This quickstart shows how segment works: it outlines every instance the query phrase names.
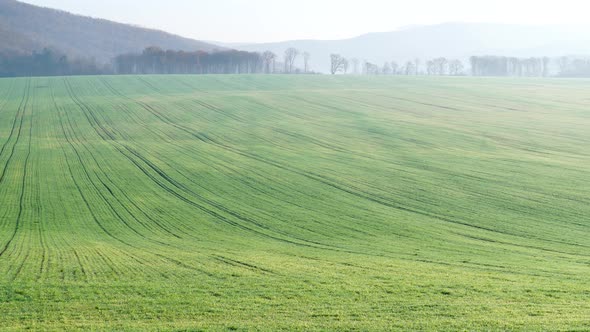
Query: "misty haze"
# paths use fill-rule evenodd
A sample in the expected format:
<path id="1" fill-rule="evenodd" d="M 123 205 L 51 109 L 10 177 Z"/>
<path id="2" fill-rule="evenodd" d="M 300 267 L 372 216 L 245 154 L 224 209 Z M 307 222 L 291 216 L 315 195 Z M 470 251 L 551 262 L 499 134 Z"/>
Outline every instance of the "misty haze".
<path id="1" fill-rule="evenodd" d="M 303 0 L 293 3 L 264 0 L 75 1 L 71 0 L 0 0 L 0 313 L 0 331 L 281 331 L 590 331 L 590 167 L 590 24 L 586 23 L 590 5 L 581 0 L 545 1 L 398 1 L 370 0 L 360 3 Z"/>

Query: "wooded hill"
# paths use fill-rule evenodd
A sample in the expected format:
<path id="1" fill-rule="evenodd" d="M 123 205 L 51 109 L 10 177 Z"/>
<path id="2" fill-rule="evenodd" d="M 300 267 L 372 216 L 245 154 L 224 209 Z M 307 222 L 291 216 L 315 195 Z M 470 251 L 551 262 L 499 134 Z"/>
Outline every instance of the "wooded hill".
<path id="1" fill-rule="evenodd" d="M 161 31 L 133 26 L 100 19 L 76 15 L 62 11 L 27 4 L 13 0 L 0 0 L 0 54 L 29 53 L 42 50 L 47 47 L 59 50 L 71 57 L 78 57 L 95 58 L 97 62 L 102 63 L 108 62 L 117 55 L 125 53 L 140 52 L 147 46 L 153 45 L 166 49 L 193 51 L 200 50 L 210 52 L 217 49 L 224 49 L 215 45 L 178 36 Z"/>

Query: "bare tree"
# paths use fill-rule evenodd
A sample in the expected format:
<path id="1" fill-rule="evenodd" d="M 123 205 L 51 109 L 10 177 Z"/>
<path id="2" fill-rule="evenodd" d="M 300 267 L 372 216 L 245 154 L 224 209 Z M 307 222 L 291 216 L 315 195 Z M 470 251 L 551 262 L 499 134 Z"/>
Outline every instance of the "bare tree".
<path id="1" fill-rule="evenodd" d="M 463 74 L 464 68 L 462 61 L 461 61 L 457 59 L 450 61 L 448 67 L 449 65 L 449 75 L 454 76 L 459 76 Z"/>
<path id="2" fill-rule="evenodd" d="M 288 73 L 292 73 L 293 71 L 294 63 L 299 54 L 299 50 L 295 48 L 288 48 L 285 52 L 284 56 L 285 66 L 285 72 Z"/>
<path id="3" fill-rule="evenodd" d="M 381 70 L 380 70 L 379 66 L 365 61 L 364 64 L 364 68 L 363 70 L 366 75 L 379 75 Z"/>
<path id="4" fill-rule="evenodd" d="M 426 65 L 427 67 L 427 71 L 428 75 L 446 75 L 449 71 L 449 62 L 446 58 L 442 57 L 427 61 Z M 472 66 L 474 62 L 472 58 Z"/>
<path id="5" fill-rule="evenodd" d="M 521 58 L 498 56 L 471 56 L 472 75 L 477 76 L 499 76 L 540 77 L 544 75 L 548 75 L 549 58 L 537 58 L 533 57 L 529 58 Z"/>
<path id="6" fill-rule="evenodd" d="M 265 51 L 262 55 L 263 60 L 264 64 L 264 70 L 266 74 L 270 74 L 274 72 L 274 66 L 276 59 L 276 54 L 270 51 Z"/>
<path id="7" fill-rule="evenodd" d="M 419 75 L 420 71 L 421 60 L 419 58 L 415 58 L 414 65 L 415 63 L 415 75 Z"/>
<path id="8" fill-rule="evenodd" d="M 436 67 L 435 62 L 432 60 L 428 60 L 426 63 L 427 76 L 428 75 L 436 75 L 437 70 Z"/>
<path id="9" fill-rule="evenodd" d="M 345 67 L 345 63 L 347 63 L 347 60 L 340 55 L 338 54 L 331 54 L 331 74 L 334 75 L 339 72 L 343 71 Z"/>
<path id="10" fill-rule="evenodd" d="M 548 77 L 550 73 L 550 67 L 551 59 L 548 57 L 543 57 L 542 61 L 543 63 L 543 77 Z"/>
<path id="11" fill-rule="evenodd" d="M 347 59 L 343 59 L 343 70 L 344 74 L 347 74 L 348 72 L 350 63 L 349 62 Z"/>
<path id="12" fill-rule="evenodd" d="M 303 53 L 304 67 L 304 72 L 307 73 L 310 71 L 310 66 L 309 64 L 311 56 L 309 52 L 305 52 Z"/>
<path id="13" fill-rule="evenodd" d="M 405 66 L 405 75 L 414 75 L 416 71 L 415 69 L 415 65 L 412 61 L 408 61 Z"/>
<path id="14" fill-rule="evenodd" d="M 382 73 L 385 75 L 390 75 L 392 74 L 392 70 L 390 64 L 387 62 L 385 62 L 382 68 Z"/>
<path id="15" fill-rule="evenodd" d="M 358 75 L 359 73 L 359 64 L 360 62 L 358 58 L 352 58 L 350 61 L 352 65 L 353 73 L 354 75 Z"/>
<path id="16" fill-rule="evenodd" d="M 448 60 L 446 58 L 442 57 L 433 60 L 435 64 L 436 72 L 439 75 L 446 75 L 447 71 Z"/>
<path id="17" fill-rule="evenodd" d="M 479 57 L 475 56 L 471 56 L 470 59 L 471 71 L 472 76 L 476 76 L 480 75 L 479 61 Z"/>
<path id="18" fill-rule="evenodd" d="M 519 59 L 515 57 L 511 57 L 507 60 L 508 66 L 508 72 L 507 74 L 511 76 L 520 76 L 522 73 L 522 68 L 521 64 L 520 59 Z"/>
<path id="19" fill-rule="evenodd" d="M 398 74 L 399 66 L 395 61 L 392 61 L 391 64 L 391 70 L 393 75 L 397 75 Z"/>
<path id="20" fill-rule="evenodd" d="M 561 56 L 563 57 L 560 57 L 558 61 L 559 61 L 560 73 L 564 74 L 563 73 L 567 72 L 568 68 L 570 64 L 570 60 L 569 57 L 565 56 Z"/>

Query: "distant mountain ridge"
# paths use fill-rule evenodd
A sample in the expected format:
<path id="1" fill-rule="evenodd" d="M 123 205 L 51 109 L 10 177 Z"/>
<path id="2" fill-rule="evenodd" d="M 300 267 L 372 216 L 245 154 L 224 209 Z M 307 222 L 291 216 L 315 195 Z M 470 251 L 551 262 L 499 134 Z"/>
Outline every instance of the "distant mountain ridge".
<path id="1" fill-rule="evenodd" d="M 387 61 L 396 61 L 400 63 L 418 58 L 423 60 L 441 56 L 466 60 L 471 55 L 545 56 L 580 55 L 590 54 L 590 26 L 556 25 L 523 25 L 472 23 L 446 23 L 437 25 L 421 26 L 410 26 L 396 31 L 388 32 L 369 33 L 353 38 L 341 40 L 301 40 L 272 43 L 250 44 L 231 44 L 236 48 L 248 51 L 272 51 L 281 57 L 286 48 L 293 47 L 310 53 L 312 69 L 324 72 L 329 70 L 329 57 L 331 53 L 338 53 L 349 58 L 353 57 L 380 65 Z"/>
<path id="2" fill-rule="evenodd" d="M 339 40 L 300 40 L 260 44 L 204 42 L 178 36 L 162 31 L 113 22 L 107 20 L 71 14 L 63 11 L 36 6 L 13 0 L 0 0 L 0 53 L 28 53 L 49 47 L 72 56 L 94 58 L 100 63 L 107 63 L 115 56 L 126 53 L 139 53 L 147 46 L 157 46 L 163 49 L 190 51 L 204 50 L 209 52 L 217 50 L 236 49 L 247 51 L 263 52 L 269 50 L 277 54 L 280 63 L 285 49 L 293 47 L 311 54 L 311 70 L 325 73 L 329 72 L 331 53 L 337 53 L 349 58 L 357 58 L 381 65 L 385 62 L 395 61 L 402 66 L 405 61 L 420 59 L 423 64 L 428 59 L 442 56 L 464 60 L 473 55 L 503 55 L 521 57 L 537 56 L 590 55 L 590 26 L 552 25 L 518 25 L 475 23 L 449 23 L 434 25 L 419 25 L 407 26 L 391 32 L 368 33 L 354 38 Z M 303 65 L 301 55 L 295 65 L 302 69 Z"/>
<path id="3" fill-rule="evenodd" d="M 0 0 L 0 52 L 29 52 L 47 47 L 52 47 L 69 55 L 93 58 L 100 62 L 107 62 L 116 55 L 132 52 L 139 52 L 148 46 L 156 46 L 167 49 L 190 51 L 211 51 L 225 48 L 215 45 L 174 35 L 166 32 L 119 23 L 106 20 L 76 15 L 64 11 L 35 6 L 13 0 Z"/>

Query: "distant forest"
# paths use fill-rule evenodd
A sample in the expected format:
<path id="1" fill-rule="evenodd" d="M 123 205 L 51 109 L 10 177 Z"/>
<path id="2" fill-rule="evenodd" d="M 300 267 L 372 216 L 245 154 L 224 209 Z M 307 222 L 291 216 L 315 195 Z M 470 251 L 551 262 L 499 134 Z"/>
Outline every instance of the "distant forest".
<path id="1" fill-rule="evenodd" d="M 264 72 L 264 62 L 260 54 L 256 53 L 232 50 L 210 53 L 202 51 L 193 52 L 175 51 L 169 50 L 165 51 L 156 47 L 149 47 L 140 54 L 127 54 L 118 56 L 113 60 L 112 67 L 114 74 L 247 74 L 260 73 Z"/>
<path id="2" fill-rule="evenodd" d="M 473 56 L 469 58 L 469 67 L 468 71 L 464 62 L 458 59 L 448 59 L 444 57 L 440 57 L 423 62 L 419 59 L 408 61 L 402 65 L 395 62 L 386 62 L 381 66 L 365 61 L 360 62 L 358 58 L 346 59 L 337 54 L 331 54 L 331 73 L 374 75 L 402 75 L 413 76 L 417 75 L 440 76 L 486 76 L 509 77 L 590 77 L 590 57 L 575 57 L 565 56 L 557 58 L 539 57 L 522 58 L 499 56 Z"/>
<path id="3" fill-rule="evenodd" d="M 31 54 L 34 50 L 38 53 L 43 53 L 43 48 L 48 47 L 68 55 L 71 61 L 76 57 L 95 58 L 97 63 L 101 64 L 110 62 L 117 55 L 129 52 L 135 52 L 151 45 L 157 45 L 165 49 L 203 50 L 210 52 L 223 47 L 203 42 L 185 38 L 165 32 L 89 17 L 72 14 L 64 11 L 41 7 L 22 2 L 11 0 L 0 0 L 0 54 Z"/>
<path id="4" fill-rule="evenodd" d="M 57 51 L 47 48 L 39 52 L 34 52 L 30 54 L 22 54 L 0 55 L 0 77 L 16 77 L 39 76 L 57 76 L 80 75 L 90 75 L 111 74 L 110 66 L 98 66 L 95 60 L 81 58 L 73 59 Z"/>
<path id="5" fill-rule="evenodd" d="M 420 27 L 384 33 L 372 33 L 355 38 L 327 43 L 319 41 L 297 41 L 259 45 L 243 45 L 244 51 L 231 50 L 222 46 L 185 38 L 165 32 L 95 18 L 76 15 L 63 11 L 41 7 L 14 0 L 0 0 L 0 77 L 33 76 L 128 74 L 315 74 L 314 70 L 336 74 L 373 75 L 490 76 L 555 77 L 590 77 L 590 57 L 583 56 L 588 49 L 586 33 L 581 29 L 572 31 L 566 27 L 472 24 L 446 24 Z M 508 56 L 484 56 L 487 49 L 505 49 Z M 536 57 L 510 57 L 530 49 L 535 50 Z M 579 56 L 555 57 L 560 49 L 563 53 L 582 52 Z M 348 54 L 331 54 L 356 49 L 360 55 L 355 58 Z M 450 36 L 448 42 L 438 43 L 438 36 Z M 473 40 L 485 40 L 489 47 L 484 48 Z M 572 45 L 559 43 L 566 34 Z M 478 56 L 458 58 L 457 54 Z M 428 54 L 419 58 L 412 57 L 416 54 Z M 456 56 L 440 58 L 439 54 Z M 546 53 L 553 57 L 541 57 Z M 534 45 L 548 45 L 539 48 Z"/>
<path id="6" fill-rule="evenodd" d="M 98 64 L 96 60 L 85 58 L 72 58 L 56 50 L 46 48 L 41 51 L 28 54 L 20 53 L 0 54 L 0 77 L 39 76 L 95 75 L 151 74 L 316 74 L 310 68 L 311 54 L 292 48 L 287 49 L 281 57 L 269 51 L 261 53 L 232 50 L 190 52 L 166 50 L 156 47 L 148 47 L 141 53 L 130 53 L 117 56 L 108 64 Z M 498 56 L 472 56 L 469 60 L 469 68 L 460 59 L 449 59 L 442 57 L 424 61 L 416 58 L 401 65 L 393 61 L 378 65 L 355 58 L 347 59 L 337 54 L 332 54 L 330 58 L 331 62 L 331 74 L 384 75 L 472 76 L 541 77 L 590 77 L 590 58 L 574 57 L 562 57 L 558 58 L 540 57 L 522 58 Z M 303 64 L 302 69 L 294 64 L 300 57 Z"/>

